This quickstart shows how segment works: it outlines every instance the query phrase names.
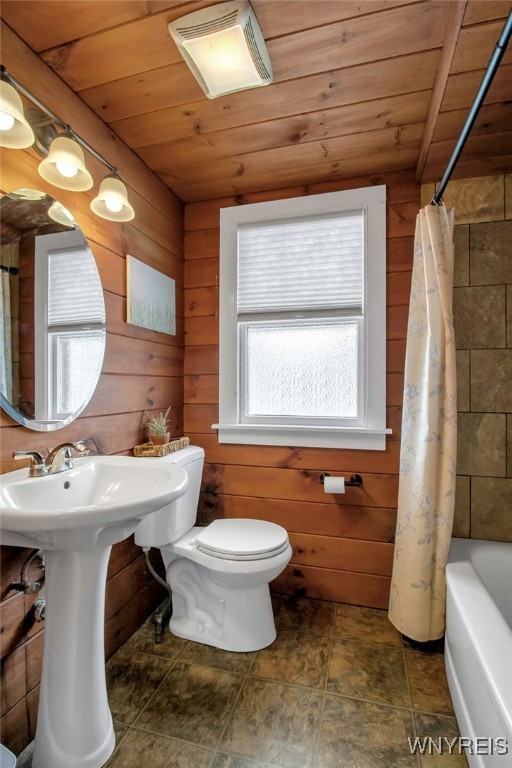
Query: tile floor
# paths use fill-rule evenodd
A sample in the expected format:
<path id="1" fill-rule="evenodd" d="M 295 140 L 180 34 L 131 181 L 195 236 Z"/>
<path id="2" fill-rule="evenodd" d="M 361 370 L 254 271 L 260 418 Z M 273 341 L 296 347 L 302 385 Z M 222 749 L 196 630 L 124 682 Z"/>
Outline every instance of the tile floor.
<path id="1" fill-rule="evenodd" d="M 179 639 L 166 632 L 160 646 L 153 643 L 153 625 L 148 621 L 111 659 L 107 666 L 110 704 L 115 723 L 118 745 L 107 766 L 111 768 L 349 768 L 465 768 L 466 758 L 458 754 L 411 756 L 406 737 L 425 736 L 454 738 L 458 733 L 445 678 L 442 644 L 434 644 L 427 652 L 402 639 L 389 622 L 384 611 L 278 595 L 274 601 L 278 637 L 272 646 L 257 653 L 236 654 Z"/>

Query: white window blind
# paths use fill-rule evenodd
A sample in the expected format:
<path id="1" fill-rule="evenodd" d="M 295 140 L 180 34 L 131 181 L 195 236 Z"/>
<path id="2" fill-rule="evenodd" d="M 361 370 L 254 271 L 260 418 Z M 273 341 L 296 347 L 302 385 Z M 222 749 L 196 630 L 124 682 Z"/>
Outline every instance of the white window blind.
<path id="1" fill-rule="evenodd" d="M 105 312 L 100 278 L 93 258 L 89 252 L 83 249 L 61 251 L 48 251 L 48 327 L 68 325 L 85 325 L 105 323 Z"/>
<path id="2" fill-rule="evenodd" d="M 238 278 L 237 305 L 239 314 L 308 310 L 350 309 L 357 313 L 362 311 L 363 295 L 364 233 L 364 210 L 357 210 L 338 214 L 239 225 L 238 230 Z"/>

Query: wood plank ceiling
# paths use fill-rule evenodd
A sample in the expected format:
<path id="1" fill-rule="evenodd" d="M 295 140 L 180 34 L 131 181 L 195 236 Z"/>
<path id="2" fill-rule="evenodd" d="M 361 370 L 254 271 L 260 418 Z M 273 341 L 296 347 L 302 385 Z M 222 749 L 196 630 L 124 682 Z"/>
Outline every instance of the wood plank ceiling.
<path id="1" fill-rule="evenodd" d="M 168 22 L 214 2 L 210 0 L 89 0 L 2 0 L 2 17 L 183 201 L 189 202 L 333 179 L 415 168 L 420 181 L 434 181 L 442 175 L 512 3 L 508 0 L 252 0 L 274 67 L 273 85 L 208 101 L 185 65 L 167 30 Z M 507 52 L 457 168 L 457 176 L 475 176 L 512 170 L 512 48 Z"/>

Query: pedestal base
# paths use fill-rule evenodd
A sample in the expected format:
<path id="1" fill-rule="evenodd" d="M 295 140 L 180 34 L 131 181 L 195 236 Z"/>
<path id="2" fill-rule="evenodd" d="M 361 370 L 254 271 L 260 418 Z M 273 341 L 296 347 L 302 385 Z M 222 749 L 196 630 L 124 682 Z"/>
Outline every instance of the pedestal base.
<path id="1" fill-rule="evenodd" d="M 38 719 L 33 758 L 33 768 L 102 768 L 116 745 L 106 689 L 104 646 L 104 611 L 106 575 L 111 546 L 102 548 L 80 551 L 46 551 L 46 606 L 45 639 Z"/>

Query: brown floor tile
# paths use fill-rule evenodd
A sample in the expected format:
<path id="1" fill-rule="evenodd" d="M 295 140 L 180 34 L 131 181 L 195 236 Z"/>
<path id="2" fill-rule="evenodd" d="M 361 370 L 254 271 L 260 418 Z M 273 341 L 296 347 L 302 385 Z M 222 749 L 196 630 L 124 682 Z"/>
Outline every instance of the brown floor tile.
<path id="1" fill-rule="evenodd" d="M 116 745 L 118 745 L 123 737 L 125 736 L 129 729 L 129 727 L 125 725 L 120 723 L 114 722 L 113 724 L 116 741 Z"/>
<path id="2" fill-rule="evenodd" d="M 327 691 L 397 706 L 410 706 L 404 666 L 402 649 L 383 646 L 379 647 L 334 639 L 332 648 L 327 681 Z"/>
<path id="3" fill-rule="evenodd" d="M 198 746 L 170 739 L 150 733 L 131 729 L 129 733 L 104 768 L 141 768 L 146 765 L 150 768 L 208 768 L 212 755 L 211 751 Z"/>
<path id="4" fill-rule="evenodd" d="M 291 768 L 309 768 L 313 765 L 314 745 L 320 722 L 323 695 L 318 691 L 248 678 L 245 683 L 241 695 L 230 718 L 219 747 L 222 750 L 239 755 L 259 759 L 265 762 Z"/>
<path id="5" fill-rule="evenodd" d="M 421 711 L 428 712 L 453 715 L 453 709 L 445 673 L 444 656 L 427 654 L 416 651 L 405 650 L 405 655 L 407 671 L 411 693 L 413 708 Z"/>
<path id="6" fill-rule="evenodd" d="M 339 696 L 326 695 L 316 768 L 417 768 L 416 756 L 411 756 L 407 739 L 413 732 L 410 712 L 372 703 L 347 699 Z"/>
<path id="7" fill-rule="evenodd" d="M 208 768 L 282 768 L 273 764 L 263 763 L 249 759 L 218 752 L 216 755 L 210 767 Z"/>
<path id="8" fill-rule="evenodd" d="M 435 715 L 419 713 L 414 713 L 414 718 L 416 725 L 416 730 L 417 736 L 421 739 L 426 737 L 430 737 L 438 742 L 441 737 L 442 741 L 443 750 L 441 754 L 432 749 L 432 754 L 420 755 L 420 760 L 421 768 L 467 768 L 468 763 L 464 754 L 458 752 L 458 744 L 454 747 L 452 755 L 450 754 L 449 745 L 444 741 L 445 737 L 450 743 L 460 735 L 457 723 L 456 718 L 442 717 Z"/>
<path id="9" fill-rule="evenodd" d="M 167 660 L 128 651 L 123 648 L 109 660 L 106 666 L 109 703 L 113 718 L 127 724 L 131 724 L 149 700 L 171 667 L 174 662 Z"/>
<path id="10" fill-rule="evenodd" d="M 103 768 L 111 768 L 113 761 L 117 754 L 119 750 L 121 742 L 128 732 L 131 730 L 129 726 L 122 724 L 114 722 L 114 728 L 115 738 L 116 742 L 114 751 L 109 759 Z M 26 768 L 30 768 L 31 764 Z"/>
<path id="11" fill-rule="evenodd" d="M 330 645 L 330 638 L 287 630 L 279 630 L 276 641 L 270 646 L 257 653 L 250 671 L 250 676 L 268 678 L 282 682 L 302 685 L 317 688 L 324 688 Z"/>
<path id="12" fill-rule="evenodd" d="M 239 674 L 245 674 L 249 668 L 254 658 L 254 653 L 242 653 L 226 651 L 215 647 L 200 643 L 190 641 L 180 657 L 180 661 L 187 663 L 228 671 Z"/>
<path id="13" fill-rule="evenodd" d="M 397 646 L 401 646 L 401 636 L 388 619 L 387 611 L 343 604 L 336 606 L 336 611 L 334 627 L 334 636 L 366 643 L 373 643 Z"/>
<path id="14" fill-rule="evenodd" d="M 274 615 L 277 629 L 290 629 L 324 635 L 331 635 L 334 621 L 335 604 L 322 601 L 284 595 L 276 596 L 274 604 Z"/>
<path id="15" fill-rule="evenodd" d="M 131 637 L 123 647 L 130 650 L 141 652 L 164 657 L 171 659 L 177 659 L 185 648 L 188 641 L 172 635 L 167 625 L 163 630 L 161 643 L 155 643 L 154 638 L 155 634 L 153 621 L 149 618 Z"/>
<path id="16" fill-rule="evenodd" d="M 177 662 L 154 698 L 136 722 L 137 727 L 153 731 L 163 735 L 174 737 L 209 747 L 214 747 L 241 686 L 243 678 L 228 672 L 196 666 L 192 666 Z"/>

